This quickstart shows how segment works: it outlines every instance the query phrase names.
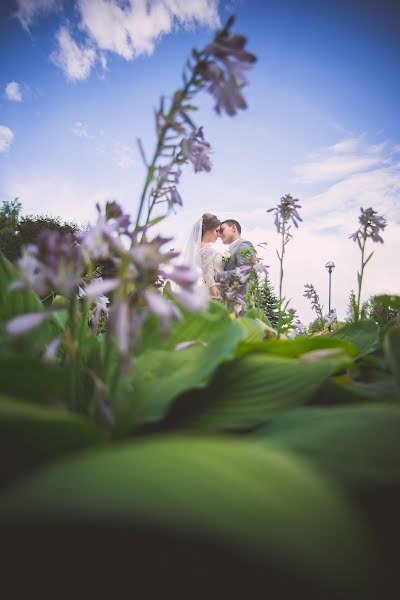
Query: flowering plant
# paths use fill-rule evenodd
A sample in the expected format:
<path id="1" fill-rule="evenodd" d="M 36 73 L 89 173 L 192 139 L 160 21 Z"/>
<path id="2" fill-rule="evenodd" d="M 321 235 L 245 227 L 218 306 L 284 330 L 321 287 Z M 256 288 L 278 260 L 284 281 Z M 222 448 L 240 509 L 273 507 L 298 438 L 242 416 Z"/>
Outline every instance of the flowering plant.
<path id="1" fill-rule="evenodd" d="M 229 251 L 225 251 L 224 253 L 223 251 L 222 258 L 224 262 L 228 261 L 231 257 L 232 256 L 230 252 Z"/>

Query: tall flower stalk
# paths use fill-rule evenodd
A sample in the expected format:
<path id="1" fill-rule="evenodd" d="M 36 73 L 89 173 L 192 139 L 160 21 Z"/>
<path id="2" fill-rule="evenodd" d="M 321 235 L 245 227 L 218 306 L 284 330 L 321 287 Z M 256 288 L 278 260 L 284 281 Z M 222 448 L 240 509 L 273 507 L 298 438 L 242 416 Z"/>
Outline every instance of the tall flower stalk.
<path id="1" fill-rule="evenodd" d="M 147 174 L 139 203 L 136 219 L 136 228 L 147 227 L 151 222 L 155 207 L 162 203 L 167 205 L 166 214 L 177 205 L 182 205 L 182 200 L 177 188 L 181 174 L 181 165 L 191 161 L 195 172 L 211 171 L 211 146 L 204 138 L 203 130 L 195 125 L 192 115 L 197 108 L 192 102 L 194 98 L 201 90 L 205 89 L 212 94 L 216 102 L 215 109 L 218 114 L 222 112 L 234 117 L 238 110 L 248 108 L 241 89 L 248 83 L 245 73 L 257 59 L 245 49 L 246 38 L 239 34 L 232 34 L 230 30 L 235 20 L 231 16 L 222 30 L 217 32 L 213 41 L 200 51 L 192 50 L 192 60 L 187 62 L 183 75 L 183 86 L 174 93 L 168 107 L 163 96 L 155 116 L 157 140 L 152 159 L 148 163 L 142 144 L 138 141 L 141 154 L 147 169 Z M 144 211 L 146 215 L 143 223 Z"/>
<path id="2" fill-rule="evenodd" d="M 281 252 L 276 251 L 280 264 L 279 291 L 279 307 L 278 330 L 278 337 L 280 337 L 282 322 L 284 297 L 283 296 L 284 258 L 286 246 L 292 237 L 291 231 L 291 223 L 298 229 L 298 222 L 302 221 L 297 209 L 301 208 L 298 200 L 293 198 L 290 194 L 287 194 L 281 198 L 280 202 L 276 207 L 268 209 L 266 212 L 273 212 L 275 215 L 275 225 L 278 233 L 281 237 Z"/>
<path id="3" fill-rule="evenodd" d="M 354 318 L 356 321 L 360 319 L 361 297 L 363 280 L 365 268 L 367 264 L 373 256 L 373 250 L 365 259 L 367 239 L 371 239 L 375 243 L 383 243 L 383 239 L 379 233 L 384 230 L 387 225 L 386 219 L 382 216 L 378 215 L 374 209 L 370 208 L 364 210 L 361 206 L 360 211 L 359 219 L 360 226 L 349 238 L 358 244 L 361 254 L 361 263 L 360 270 L 357 274 L 358 291 L 354 314 Z"/>

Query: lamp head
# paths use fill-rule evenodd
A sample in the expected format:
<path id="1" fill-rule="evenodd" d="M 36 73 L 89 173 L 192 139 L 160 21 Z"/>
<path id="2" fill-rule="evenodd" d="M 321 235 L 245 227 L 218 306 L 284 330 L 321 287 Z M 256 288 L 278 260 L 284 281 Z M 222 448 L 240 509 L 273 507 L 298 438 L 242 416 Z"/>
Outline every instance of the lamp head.
<path id="1" fill-rule="evenodd" d="M 335 267 L 335 263 L 332 261 L 328 261 L 325 265 L 325 267 L 328 271 L 330 274 L 332 271 Z"/>

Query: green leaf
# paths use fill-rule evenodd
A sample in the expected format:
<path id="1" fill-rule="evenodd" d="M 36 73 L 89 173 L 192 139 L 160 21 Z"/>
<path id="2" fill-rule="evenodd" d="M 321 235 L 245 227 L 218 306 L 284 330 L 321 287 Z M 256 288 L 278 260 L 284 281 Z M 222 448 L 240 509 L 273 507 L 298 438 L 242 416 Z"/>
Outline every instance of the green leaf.
<path id="1" fill-rule="evenodd" d="M 208 310 L 201 314 L 183 311 L 183 319 L 172 324 L 170 334 L 167 338 L 161 334 L 158 320 L 153 316 L 149 318 L 144 327 L 141 343 L 139 348 L 137 354 L 141 354 L 147 350 L 163 349 L 166 350 L 173 350 L 177 344 L 196 340 L 202 342 L 209 344 L 230 326 L 231 319 L 227 310 L 219 303 L 213 301 L 209 303 Z"/>
<path id="2" fill-rule="evenodd" d="M 314 337 L 298 336 L 294 339 L 284 340 L 272 338 L 258 343 L 249 343 L 244 339 L 240 344 L 237 351 L 237 356 L 242 356 L 249 353 L 266 353 L 288 358 L 296 358 L 313 351 L 336 349 L 341 349 L 350 357 L 354 357 L 358 355 L 358 351 L 356 347 L 348 341 L 333 338 L 327 335 L 313 336 Z"/>
<path id="3" fill-rule="evenodd" d="M 67 379 L 66 370 L 60 367 L 52 366 L 47 365 L 40 360 L 21 357 L 4 357 L 0 356 L 0 393 L 38 403 L 45 404 L 53 404 L 58 402 L 62 402 L 65 398 Z"/>
<path id="4" fill-rule="evenodd" d="M 374 297 L 375 301 L 388 307 L 395 309 L 400 310 L 400 296 L 396 295 L 379 295 Z"/>
<path id="5" fill-rule="evenodd" d="M 148 351 L 138 357 L 134 362 L 132 375 L 128 380 L 122 381 L 119 389 L 112 400 L 112 407 L 117 423 L 116 432 L 120 434 L 140 425 L 157 422 L 163 418 L 168 410 L 171 403 L 177 396 L 188 390 L 195 388 L 205 387 L 216 369 L 222 362 L 232 358 L 238 343 L 243 336 L 243 327 L 237 322 L 227 319 L 224 323 L 224 327 L 221 332 L 221 321 L 216 322 L 216 329 L 220 335 L 215 336 L 215 331 L 210 331 L 210 338 L 208 343 L 191 336 L 196 328 L 194 322 L 192 329 L 188 328 L 182 337 L 197 341 L 188 348 L 176 351 L 166 350 Z M 180 338 L 175 337 L 175 342 Z"/>
<path id="6" fill-rule="evenodd" d="M 369 542 L 359 518 L 334 486 L 299 458 L 279 449 L 266 449 L 257 444 L 239 440 L 164 436 L 104 449 L 96 449 L 44 469 L 34 477 L 7 493 L 0 502 L 0 519 L 17 525 L 27 519 L 37 523 L 38 531 L 47 526 L 100 524 L 105 536 L 110 526 L 124 527 L 135 546 L 136 532 L 156 532 L 154 545 L 149 559 L 153 565 L 166 558 L 159 555 L 159 542 L 172 534 L 174 542 L 171 548 L 177 557 L 175 575 L 181 577 L 187 565 L 186 557 L 192 545 L 205 544 L 219 564 L 227 551 L 236 553 L 236 568 L 240 567 L 237 556 L 256 563 L 271 587 L 276 580 L 277 572 L 283 573 L 282 582 L 286 587 L 294 576 L 295 582 L 337 591 L 360 585 L 369 572 Z M 207 573 L 207 550 L 201 564 Z"/>
<path id="7" fill-rule="evenodd" d="M 0 253 L 0 320 L 4 322 L 14 317 L 22 314 L 43 311 L 43 306 L 41 300 L 33 291 L 27 290 L 10 290 L 9 288 L 11 283 L 19 279 L 17 270 L 14 266 L 4 255 Z"/>
<path id="8" fill-rule="evenodd" d="M 400 408 L 396 406 L 376 404 L 322 408 L 307 408 L 291 411 L 274 420 L 270 425 L 259 431 L 254 435 L 268 444 L 273 442 L 311 458 L 321 467 L 337 477 L 351 484 L 373 486 L 381 484 L 400 484 Z"/>
<path id="9" fill-rule="evenodd" d="M 363 320 L 348 324 L 333 332 L 330 336 L 332 339 L 345 341 L 351 343 L 358 348 L 360 355 L 373 351 L 377 345 L 379 340 L 379 328 L 376 322 L 372 320 L 362 319 Z"/>
<path id="10" fill-rule="evenodd" d="M 92 424 L 58 409 L 51 409 L 24 403 L 13 399 L 0 396 L 0 485 L 8 484 L 16 478 L 29 471 L 54 459 L 103 441 L 104 437 Z"/>
<path id="11" fill-rule="evenodd" d="M 177 401 L 170 416 L 173 423 L 203 430 L 245 430 L 262 424 L 278 414 L 290 408 L 304 404 L 328 378 L 331 371 L 329 363 L 322 361 L 303 363 L 296 360 L 260 354 L 258 355 L 249 355 L 221 366 L 207 389 L 185 395 Z"/>
<path id="12" fill-rule="evenodd" d="M 384 353 L 388 364 L 391 371 L 395 377 L 398 384 L 400 385 L 400 327 L 392 327 L 386 334 L 383 344 Z M 400 389 L 399 394 L 400 396 Z"/>
<path id="13" fill-rule="evenodd" d="M 264 336 L 264 332 L 263 328 L 260 323 L 251 318 L 241 317 L 237 320 L 244 330 L 246 335 L 244 340 L 248 343 L 253 343 L 258 342 L 262 340 Z"/>

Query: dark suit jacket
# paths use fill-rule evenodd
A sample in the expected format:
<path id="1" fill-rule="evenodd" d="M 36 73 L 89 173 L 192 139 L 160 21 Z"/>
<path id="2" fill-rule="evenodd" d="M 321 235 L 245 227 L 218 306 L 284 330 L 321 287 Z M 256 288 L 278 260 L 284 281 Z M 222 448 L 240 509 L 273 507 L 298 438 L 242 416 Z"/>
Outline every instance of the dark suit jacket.
<path id="1" fill-rule="evenodd" d="M 231 256 L 228 260 L 224 261 L 224 271 L 232 271 L 237 267 L 241 266 L 246 263 L 246 256 L 242 256 L 242 251 L 247 249 L 251 251 L 251 253 L 255 253 L 255 249 L 252 243 L 249 241 L 242 240 L 235 248 Z"/>

